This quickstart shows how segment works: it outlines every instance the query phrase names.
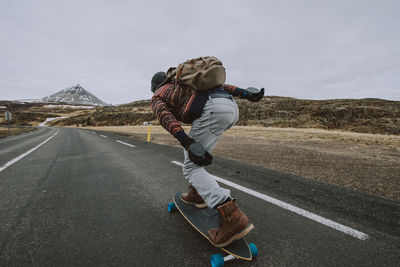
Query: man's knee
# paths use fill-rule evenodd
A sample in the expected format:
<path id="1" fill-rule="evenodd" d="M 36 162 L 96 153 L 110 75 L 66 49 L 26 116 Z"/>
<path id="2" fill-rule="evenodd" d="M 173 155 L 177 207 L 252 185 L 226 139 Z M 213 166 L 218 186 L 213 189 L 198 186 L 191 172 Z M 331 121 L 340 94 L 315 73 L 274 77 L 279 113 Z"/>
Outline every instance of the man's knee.
<path id="1" fill-rule="evenodd" d="M 190 161 L 186 161 L 183 167 L 183 174 L 186 179 L 190 182 L 191 179 L 189 178 L 193 177 L 202 176 L 205 174 L 203 173 L 204 167 L 198 165 Z"/>

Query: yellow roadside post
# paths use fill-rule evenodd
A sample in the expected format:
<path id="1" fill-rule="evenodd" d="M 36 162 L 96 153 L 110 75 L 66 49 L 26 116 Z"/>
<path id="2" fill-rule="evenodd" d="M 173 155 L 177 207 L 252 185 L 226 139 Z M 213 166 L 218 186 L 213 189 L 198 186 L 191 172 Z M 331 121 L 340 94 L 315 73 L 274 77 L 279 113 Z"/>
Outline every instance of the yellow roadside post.
<path id="1" fill-rule="evenodd" d="M 147 141 L 148 142 L 150 142 L 151 138 L 151 123 L 148 128 Z"/>

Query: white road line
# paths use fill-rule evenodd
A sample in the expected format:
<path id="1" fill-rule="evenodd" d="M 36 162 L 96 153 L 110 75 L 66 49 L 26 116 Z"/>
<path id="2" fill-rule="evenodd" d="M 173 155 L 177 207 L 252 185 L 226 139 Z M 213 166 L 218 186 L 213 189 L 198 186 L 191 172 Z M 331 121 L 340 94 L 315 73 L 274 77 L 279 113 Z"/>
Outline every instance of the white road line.
<path id="1" fill-rule="evenodd" d="M 115 141 L 120 143 L 131 147 L 135 147 L 136 146 L 123 142 L 124 141 L 115 140 Z"/>
<path id="2" fill-rule="evenodd" d="M 97 134 L 95 132 L 91 132 L 93 134 Z"/>
<path id="3" fill-rule="evenodd" d="M 56 135 L 58 134 L 59 130 L 57 130 L 57 132 L 42 142 L 38 145 L 24 153 L 13 159 L 4 164 L 1 168 L 0 166 L 0 172 L 7 168 L 8 167 L 12 165 L 26 156 L 34 151 L 47 142 L 51 139 Z"/>
<path id="4" fill-rule="evenodd" d="M 98 135 L 104 138 L 109 138 L 107 136 L 103 135 Z"/>
<path id="5" fill-rule="evenodd" d="M 288 210 L 322 224 L 326 226 L 330 227 L 339 231 L 357 238 L 361 240 L 365 240 L 369 238 L 368 235 L 352 228 L 323 217 L 302 209 L 287 203 L 269 196 L 255 191 L 234 183 L 219 177 L 213 175 L 216 181 L 224 184 L 241 191 L 280 207 L 284 209 Z M 183 163 L 176 161 L 170 161 L 175 164 L 183 167 Z"/>

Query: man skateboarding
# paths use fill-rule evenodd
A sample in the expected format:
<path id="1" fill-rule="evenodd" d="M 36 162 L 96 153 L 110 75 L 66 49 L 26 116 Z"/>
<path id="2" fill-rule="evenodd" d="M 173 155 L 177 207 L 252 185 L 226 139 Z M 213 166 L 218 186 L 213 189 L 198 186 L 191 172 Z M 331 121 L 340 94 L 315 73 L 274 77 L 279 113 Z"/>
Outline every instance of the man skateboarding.
<path id="1" fill-rule="evenodd" d="M 184 161 L 183 174 L 187 181 L 191 184 L 189 192 L 182 194 L 181 198 L 183 202 L 194 205 L 199 208 L 209 207 L 217 210 L 220 217 L 220 227 L 216 229 L 210 229 L 208 233 L 211 243 L 217 247 L 225 247 L 235 240 L 241 238 L 250 232 L 254 227 L 247 217 L 239 208 L 236 202 L 231 196 L 230 190 L 220 187 L 214 179 L 204 168 L 212 162 L 211 154 L 223 132 L 235 125 L 239 117 L 239 111 L 233 96 L 237 96 L 255 102 L 261 100 L 264 95 L 264 89 L 256 90 L 252 88 L 244 89 L 231 85 L 223 84 L 219 87 L 205 91 L 197 92 L 187 86 L 168 80 L 166 72 L 158 72 L 152 76 L 151 89 L 154 94 L 151 100 L 151 107 L 162 126 L 178 140 L 184 148 Z M 191 130 L 187 135 L 179 122 L 191 123 Z"/>

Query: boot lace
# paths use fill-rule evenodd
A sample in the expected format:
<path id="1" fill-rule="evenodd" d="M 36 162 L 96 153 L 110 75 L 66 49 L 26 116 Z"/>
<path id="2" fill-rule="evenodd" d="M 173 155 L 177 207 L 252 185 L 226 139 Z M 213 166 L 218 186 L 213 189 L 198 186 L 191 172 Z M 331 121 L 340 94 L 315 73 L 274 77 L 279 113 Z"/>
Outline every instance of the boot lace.
<path id="1" fill-rule="evenodd" d="M 231 216 L 233 211 L 231 208 L 228 207 L 224 209 L 225 214 L 225 218 L 226 217 L 228 222 L 232 221 L 231 220 Z M 222 216 L 217 212 L 216 213 L 210 216 L 209 216 L 207 220 L 211 220 L 213 217 L 218 216 L 219 216 L 218 218 L 218 222 L 219 226 L 221 226 L 223 222 Z"/>

